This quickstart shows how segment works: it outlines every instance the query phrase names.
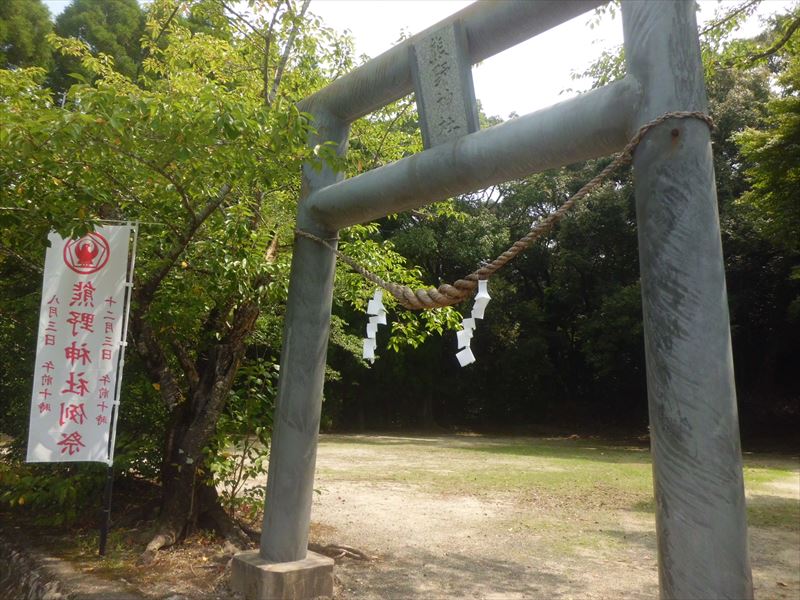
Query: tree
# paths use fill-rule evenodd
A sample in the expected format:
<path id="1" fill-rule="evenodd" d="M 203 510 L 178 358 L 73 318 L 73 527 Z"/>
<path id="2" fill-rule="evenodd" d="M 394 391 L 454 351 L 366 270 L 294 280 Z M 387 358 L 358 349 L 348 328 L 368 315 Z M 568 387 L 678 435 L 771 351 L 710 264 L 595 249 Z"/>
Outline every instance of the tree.
<path id="1" fill-rule="evenodd" d="M 0 6 L 0 68 L 21 68 L 33 66 L 48 68 L 52 65 L 52 50 L 46 41 L 46 36 L 53 28 L 49 12 L 41 0 L 6 0 Z"/>
<path id="2" fill-rule="evenodd" d="M 116 71 L 131 78 L 136 74 L 138 65 L 142 59 L 140 41 L 144 32 L 145 16 L 137 0 L 75 0 L 56 18 L 55 31 L 60 37 L 73 37 L 82 41 L 95 53 L 101 53 L 113 58 Z M 57 91 L 64 92 L 75 82 L 72 73 L 88 74 L 75 57 L 59 55 L 56 60 L 56 67 L 53 78 L 53 86 Z"/>
<path id="3" fill-rule="evenodd" d="M 728 138 L 739 153 L 740 176 L 745 184 L 732 207 L 738 227 L 732 228 L 727 245 L 733 284 L 737 286 L 737 293 L 732 295 L 732 320 L 734 324 L 734 341 L 738 338 L 744 342 L 735 351 L 748 359 L 742 363 L 753 366 L 736 378 L 742 382 L 748 407 L 763 427 L 796 423 L 800 415 L 797 380 L 794 374 L 794 359 L 800 349 L 800 212 L 797 205 L 800 176 L 800 102 L 798 98 L 798 85 L 800 81 L 800 12 L 796 6 L 793 11 L 776 18 L 770 27 L 754 40 L 746 41 L 729 51 L 729 63 L 743 65 L 747 72 L 765 72 L 773 74 L 771 96 L 762 106 L 762 119 L 750 121 Z"/>
<path id="4" fill-rule="evenodd" d="M 15 231 L 32 247 L 30 233 L 41 237 L 48 228 L 58 224 L 64 233 L 72 233 L 90 218 L 140 218 L 160 228 L 143 236 L 131 324 L 138 355 L 170 415 L 161 474 L 163 490 L 161 535 L 152 549 L 180 539 L 190 522 L 204 513 L 218 511 L 214 488 L 207 485 L 208 471 L 203 469 L 203 454 L 230 391 L 250 333 L 255 329 L 260 300 L 280 299 L 283 262 L 277 254 L 279 240 L 289 233 L 278 225 L 296 185 L 296 170 L 303 157 L 307 125 L 296 111 L 266 112 L 257 97 L 242 95 L 232 81 L 207 78 L 209 64 L 180 64 L 168 47 L 157 63 L 163 66 L 160 79 L 146 89 L 140 89 L 76 43 L 62 41 L 63 48 L 82 58 L 83 66 L 98 77 L 97 84 L 73 86 L 64 111 L 47 104 L 46 91 L 36 88 L 31 72 L 3 73 L 3 99 L 13 99 L 16 111 L 5 114 L 7 162 L 2 173 L 16 193 L 9 199 L 23 209 L 34 196 L 37 204 L 15 215 Z M 193 43 L 196 52 L 208 41 L 199 39 Z M 220 53 L 221 60 L 234 58 L 230 51 Z M 25 89 L 37 90 L 26 97 Z M 281 153 L 272 155 L 270 145 Z"/>
<path id="5" fill-rule="evenodd" d="M 784 46 L 783 59 L 785 63 L 777 81 L 781 92 L 766 103 L 766 121 L 762 128 L 748 128 L 735 137 L 744 159 L 749 163 L 745 172 L 751 189 L 740 200 L 755 209 L 759 225 L 765 233 L 793 252 L 800 251 L 800 242 L 798 234 L 800 230 L 800 209 L 797 199 L 800 188 L 800 88 L 800 42 L 793 40 Z"/>
<path id="6" fill-rule="evenodd" d="M 52 103 L 41 68 L 0 72 L 0 144 L 6 158 L 0 167 L 6 234 L 0 245 L 4 265 L 22 271 L 41 260 L 41 241 L 52 226 L 67 234 L 81 234 L 99 219 L 138 219 L 143 221 L 131 318 L 135 357 L 162 403 L 166 417 L 161 469 L 162 497 L 159 525 L 144 557 L 151 559 L 159 548 L 180 540 L 200 517 L 208 519 L 236 545 L 246 538 L 221 509 L 207 460 L 217 424 L 234 392 L 239 365 L 247 359 L 248 342 L 255 333 L 260 346 L 277 356 L 301 167 L 304 160 L 339 164 L 327 145 L 310 150 L 305 143 L 312 126 L 293 104 L 327 81 L 343 63 L 337 46 L 322 46 L 328 35 L 302 16 L 306 5 L 278 2 L 265 17 L 231 21 L 230 27 L 250 28 L 246 33 L 214 35 L 193 31 L 175 16 L 183 4 L 162 0 L 153 3 L 148 11 L 140 79 L 135 81 L 116 70 L 114 60 L 75 38 L 50 38 L 59 51 L 78 60 L 88 78 L 70 89 L 63 107 Z M 369 239 L 371 228 L 352 228 L 342 246 L 370 260 L 377 271 L 412 282 L 416 280 L 396 253 L 382 251 Z M 344 277 L 345 290 L 337 283 L 338 300 L 360 306 L 371 292 L 362 282 Z M 437 321 L 428 315 L 418 326 L 406 315 L 409 330 L 419 332 Z M 4 310 L 13 308 L 4 297 Z"/>

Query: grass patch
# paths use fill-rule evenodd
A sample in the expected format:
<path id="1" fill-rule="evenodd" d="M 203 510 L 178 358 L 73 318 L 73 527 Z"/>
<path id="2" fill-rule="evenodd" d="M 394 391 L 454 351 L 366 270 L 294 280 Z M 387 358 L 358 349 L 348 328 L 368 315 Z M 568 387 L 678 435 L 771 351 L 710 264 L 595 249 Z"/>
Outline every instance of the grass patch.
<path id="1" fill-rule="evenodd" d="M 478 436 L 445 436 L 437 438 L 347 436 L 332 440 L 338 448 L 345 444 L 368 450 L 358 463 L 344 469 L 320 469 L 323 474 L 354 481 L 379 481 L 416 485 L 429 492 L 466 495 L 482 495 L 506 492 L 537 498 L 550 497 L 551 504 L 574 503 L 575 507 L 595 508 L 604 506 L 651 513 L 655 510 L 650 453 L 646 448 L 614 445 L 593 440 L 557 438 L 485 438 Z M 793 457 L 747 454 L 745 458 L 744 477 L 749 494 L 770 494 L 770 485 L 797 473 L 798 463 Z M 800 507 L 797 501 L 774 496 L 775 501 L 752 500 L 748 508 L 753 526 L 800 527 Z M 389 469 L 381 445 L 395 459 Z"/>
<path id="2" fill-rule="evenodd" d="M 615 446 L 604 444 L 599 444 L 590 440 L 572 440 L 560 438 L 552 439 L 530 439 L 526 438 L 513 443 L 489 443 L 476 445 L 467 449 L 470 451 L 488 453 L 499 455 L 533 457 L 545 459 L 568 459 L 588 460 L 598 462 L 650 464 L 649 452 L 646 448 L 627 446 Z"/>
<path id="3" fill-rule="evenodd" d="M 800 531 L 800 500 L 770 495 L 755 495 L 747 500 L 747 516 L 748 524 L 755 527 L 774 528 L 790 531 Z"/>
<path id="4" fill-rule="evenodd" d="M 766 466 L 760 466 L 756 458 L 752 463 L 747 459 L 744 467 L 744 475 L 745 485 L 748 489 L 753 488 L 759 488 L 777 481 L 782 480 L 795 475 L 796 481 L 800 476 L 794 469 L 787 466 L 781 468 L 774 465 Z"/>
<path id="5" fill-rule="evenodd" d="M 52 550 L 53 554 L 61 558 L 72 561 L 81 565 L 83 571 L 110 579 L 117 578 L 122 574 L 130 574 L 141 551 L 143 537 L 139 531 L 131 529 L 116 529 L 112 528 L 107 537 L 106 554 L 103 558 L 98 555 L 99 545 L 99 530 L 72 530 L 71 535 L 71 543 Z"/>

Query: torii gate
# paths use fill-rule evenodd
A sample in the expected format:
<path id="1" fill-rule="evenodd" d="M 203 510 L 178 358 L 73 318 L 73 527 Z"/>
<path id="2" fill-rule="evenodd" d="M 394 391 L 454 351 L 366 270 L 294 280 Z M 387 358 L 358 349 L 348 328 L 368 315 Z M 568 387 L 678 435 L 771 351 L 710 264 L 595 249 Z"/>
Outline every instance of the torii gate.
<path id="1" fill-rule="evenodd" d="M 603 0 L 478 2 L 400 44 L 301 102 L 301 109 L 313 115 L 318 134 L 310 143 L 334 142 L 343 156 L 351 122 L 417 89 L 427 150 L 347 180 L 327 166 L 318 172 L 306 165 L 297 219 L 298 228 L 335 244 L 338 230 L 514 178 L 619 151 L 641 126 L 669 111 L 708 111 L 693 0 L 654 1 L 622 0 L 626 77 L 570 100 L 481 131 L 475 131 L 469 66 L 602 4 Z M 742 466 L 725 282 L 709 129 L 704 121 L 672 119 L 652 129 L 638 147 L 633 160 L 638 228 L 661 598 L 752 598 Z M 307 553 L 307 547 L 336 256 L 329 248 L 310 239 L 297 236 L 294 249 L 260 552 L 236 556 L 231 583 L 249 598 L 312 597 L 332 594 L 332 560 Z M 436 51 L 455 56 L 455 103 L 446 117 L 455 116 L 456 127 L 442 127 L 432 96 L 437 86 L 426 82 L 417 55 Z"/>

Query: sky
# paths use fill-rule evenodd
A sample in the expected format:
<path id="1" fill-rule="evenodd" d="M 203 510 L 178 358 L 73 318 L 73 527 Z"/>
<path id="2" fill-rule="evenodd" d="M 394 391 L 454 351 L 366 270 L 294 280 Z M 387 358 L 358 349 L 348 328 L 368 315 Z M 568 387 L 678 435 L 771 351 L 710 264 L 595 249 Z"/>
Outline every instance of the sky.
<path id="1" fill-rule="evenodd" d="M 622 26 L 620 17 L 607 15 L 591 29 L 588 22 L 594 19 L 594 12 L 589 12 L 490 58 L 472 69 L 476 94 L 486 115 L 507 118 L 511 113 L 526 114 L 573 96 L 589 87 L 589 81 L 576 81 L 571 78 L 571 73 L 582 72 L 604 50 L 610 50 L 622 44 Z M 389 49 L 398 39 L 403 31 L 414 34 L 471 4 L 467 0 L 312 0 L 309 10 L 320 16 L 326 25 L 339 31 L 349 30 L 353 35 L 357 55 L 366 54 L 373 57 Z M 761 18 L 785 10 L 792 4 L 792 0 L 764 0 L 759 7 L 758 15 L 751 19 L 739 33 L 740 37 L 752 36 L 759 31 Z M 699 23 L 709 20 L 721 6 L 732 1 L 700 0 Z M 44 0 L 54 17 L 65 8 L 71 0 Z"/>
<path id="2" fill-rule="evenodd" d="M 608 13 L 591 29 L 588 23 L 596 18 L 593 10 L 490 58 L 473 68 L 475 92 L 486 114 L 506 118 L 513 112 L 523 115 L 571 97 L 589 88 L 590 82 L 573 80 L 570 74 L 584 71 L 602 51 L 616 48 L 622 44 L 622 23 L 619 14 L 613 19 Z M 312 0 L 309 10 L 319 15 L 328 26 L 338 30 L 350 29 L 355 39 L 356 53 L 376 56 L 391 47 L 404 29 L 413 35 L 472 3 L 460 0 Z M 763 0 L 757 17 L 751 19 L 739 33 L 739 37 L 749 37 L 760 32 L 759 18 L 785 10 L 793 2 L 780 0 Z M 712 17 L 721 4 L 714 0 L 701 0 L 698 21 L 702 23 Z"/>

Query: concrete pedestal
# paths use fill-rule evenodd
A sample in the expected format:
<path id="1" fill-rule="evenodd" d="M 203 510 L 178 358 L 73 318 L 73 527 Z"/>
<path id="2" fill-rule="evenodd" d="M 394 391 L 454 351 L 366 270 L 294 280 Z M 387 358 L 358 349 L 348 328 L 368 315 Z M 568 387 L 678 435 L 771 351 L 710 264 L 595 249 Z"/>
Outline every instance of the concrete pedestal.
<path id="1" fill-rule="evenodd" d="M 334 560 L 308 550 L 306 559 L 296 561 L 279 563 L 269 562 L 262 558 L 257 550 L 239 553 L 233 557 L 231 577 L 231 589 L 244 595 L 245 600 L 309 600 L 319 598 L 333 598 L 333 572 Z"/>

